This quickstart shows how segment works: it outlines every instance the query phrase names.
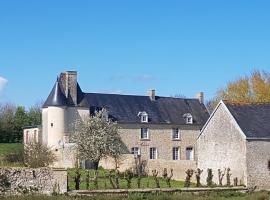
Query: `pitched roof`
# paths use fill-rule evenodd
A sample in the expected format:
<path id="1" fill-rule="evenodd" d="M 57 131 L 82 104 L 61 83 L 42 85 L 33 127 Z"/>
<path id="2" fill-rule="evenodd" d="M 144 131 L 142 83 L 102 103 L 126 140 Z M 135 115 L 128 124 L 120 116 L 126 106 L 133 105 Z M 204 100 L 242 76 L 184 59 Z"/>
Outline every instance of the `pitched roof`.
<path id="1" fill-rule="evenodd" d="M 44 107 L 53 106 L 66 106 L 68 105 L 68 101 L 67 99 L 63 93 L 61 89 L 60 82 L 59 84 L 59 80 L 57 77 L 57 80 L 54 86 L 47 99 L 43 105 L 43 109 Z"/>
<path id="2" fill-rule="evenodd" d="M 109 117 L 118 122 L 123 123 L 140 123 L 140 119 L 137 113 L 145 111 L 148 115 L 149 123 L 182 124 L 186 124 L 184 115 L 188 113 L 192 114 L 193 120 L 193 124 L 196 125 L 203 126 L 207 120 L 209 116 L 209 114 L 204 104 L 201 104 L 198 99 L 190 99 L 167 97 L 162 97 L 156 96 L 156 101 L 151 101 L 149 97 L 147 96 L 124 95 L 114 94 L 87 93 L 83 93 L 78 83 L 77 84 L 77 99 L 76 106 L 80 107 L 89 108 L 91 113 L 102 108 L 106 108 L 109 113 Z M 58 79 L 57 80 L 50 94 L 44 104 L 43 108 L 50 106 L 75 106 L 74 102 L 69 101 L 64 94 L 61 84 Z"/>
<path id="3" fill-rule="evenodd" d="M 245 104 L 229 102 L 230 101 L 223 101 L 227 107 L 230 112 L 233 116 L 240 127 L 244 133 L 248 138 L 270 138 L 270 103 Z"/>
<path id="4" fill-rule="evenodd" d="M 209 114 L 205 106 L 196 99 L 188 99 L 168 97 L 161 97 L 157 96 L 155 101 L 151 101 L 148 96 L 123 95 L 115 94 L 86 93 L 85 92 L 85 97 L 90 106 L 91 111 L 105 107 L 109 112 L 109 116 L 115 120 L 119 122 L 128 123 L 140 123 L 140 118 L 138 117 L 138 113 L 144 111 L 148 113 L 149 123 L 156 123 L 179 124 L 186 124 L 183 114 L 189 113 L 192 115 L 193 119 L 195 125 L 204 125 L 208 118 Z"/>

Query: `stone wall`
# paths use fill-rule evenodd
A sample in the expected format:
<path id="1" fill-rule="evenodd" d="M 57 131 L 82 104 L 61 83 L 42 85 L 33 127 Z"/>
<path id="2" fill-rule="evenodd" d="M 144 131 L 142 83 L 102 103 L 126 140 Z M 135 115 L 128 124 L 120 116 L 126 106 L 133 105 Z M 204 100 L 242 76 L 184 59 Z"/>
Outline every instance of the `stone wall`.
<path id="1" fill-rule="evenodd" d="M 233 183 L 233 178 L 237 177 L 243 184 L 247 185 L 246 160 L 246 141 L 244 137 L 237 126 L 234 120 L 227 111 L 223 104 L 220 105 L 198 139 L 198 167 L 204 170 L 201 177 L 202 183 L 206 183 L 207 169 L 210 168 L 213 170 L 213 181 L 218 184 L 218 169 L 224 170 L 224 168 L 230 168 L 232 174 L 231 179 L 231 183 Z M 225 176 L 223 179 L 223 184 L 227 181 Z"/>
<path id="2" fill-rule="evenodd" d="M 1 183 L 4 183 L 3 178 L 7 177 L 7 182 L 8 188 L 7 192 L 11 193 L 15 193 L 31 192 L 35 192 L 43 194 L 51 194 L 55 192 L 62 194 L 67 192 L 67 171 L 62 169 L 40 168 L 33 169 L 27 168 L 1 168 L 0 171 Z"/>
<path id="3" fill-rule="evenodd" d="M 247 181 L 247 185 L 248 187 L 252 187 L 256 186 L 258 190 L 259 189 L 270 189 L 270 170 L 269 166 L 270 158 L 270 141 L 268 140 L 250 140 L 252 141 L 247 141 L 247 175 L 248 173 Z"/>

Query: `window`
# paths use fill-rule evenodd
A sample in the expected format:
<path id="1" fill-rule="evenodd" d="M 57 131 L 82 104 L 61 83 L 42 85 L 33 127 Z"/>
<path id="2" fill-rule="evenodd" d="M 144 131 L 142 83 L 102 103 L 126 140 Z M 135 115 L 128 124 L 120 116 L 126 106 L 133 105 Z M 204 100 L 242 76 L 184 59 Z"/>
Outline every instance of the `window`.
<path id="1" fill-rule="evenodd" d="M 194 155 L 193 148 L 191 147 L 187 147 L 186 150 L 186 160 L 194 160 Z"/>
<path id="2" fill-rule="evenodd" d="M 172 131 L 172 139 L 175 140 L 179 140 L 180 139 L 179 130 L 178 128 L 173 128 Z"/>
<path id="3" fill-rule="evenodd" d="M 184 118 L 186 122 L 186 124 L 193 124 L 193 118 L 191 114 L 189 113 L 187 113 L 183 115 Z"/>
<path id="4" fill-rule="evenodd" d="M 149 137 L 148 128 L 141 128 L 141 139 L 149 139 Z"/>
<path id="5" fill-rule="evenodd" d="M 172 152 L 172 156 L 173 160 L 179 160 L 180 158 L 179 153 L 179 149 L 181 148 L 177 147 L 173 147 Z"/>
<path id="6" fill-rule="evenodd" d="M 148 115 L 144 110 L 143 112 L 139 112 L 138 114 L 139 118 L 140 116 L 141 122 L 146 123 L 148 123 Z"/>
<path id="7" fill-rule="evenodd" d="M 138 147 L 132 147 L 131 150 L 131 154 L 135 155 L 133 156 L 140 155 L 140 151 Z"/>
<path id="8" fill-rule="evenodd" d="M 157 159 L 157 149 L 155 147 L 151 147 L 150 150 L 150 159 Z"/>
<path id="9" fill-rule="evenodd" d="M 270 172 L 270 160 L 268 160 L 268 169 Z"/>
<path id="10" fill-rule="evenodd" d="M 188 124 L 192 124 L 193 123 L 192 116 L 188 116 L 186 119 L 186 123 Z"/>

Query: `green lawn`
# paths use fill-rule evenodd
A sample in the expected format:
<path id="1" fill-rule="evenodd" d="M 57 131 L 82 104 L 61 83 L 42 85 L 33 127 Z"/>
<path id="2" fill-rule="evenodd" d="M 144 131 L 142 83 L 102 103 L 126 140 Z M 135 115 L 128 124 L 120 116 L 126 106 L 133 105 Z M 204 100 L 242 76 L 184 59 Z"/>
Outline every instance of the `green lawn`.
<path id="1" fill-rule="evenodd" d="M 0 158 L 2 158 L 6 155 L 16 151 L 17 150 L 19 150 L 23 149 L 23 144 L 19 143 L 0 143 Z"/>
<path id="2" fill-rule="evenodd" d="M 109 173 L 108 171 L 103 169 L 99 169 L 99 176 L 103 177 L 102 178 L 98 178 L 98 189 L 113 189 L 113 188 L 108 177 L 107 177 Z M 141 188 L 156 188 L 156 183 L 153 177 L 145 177 L 141 179 Z M 69 189 L 71 190 L 75 190 L 75 183 L 74 179 L 75 175 L 75 169 L 69 169 L 68 171 L 68 175 Z M 81 180 L 80 189 L 87 189 L 86 184 L 86 178 L 87 170 L 80 169 L 81 176 Z M 184 183 L 183 181 L 179 181 L 171 180 L 171 187 L 175 188 L 184 187 Z M 123 177 L 119 179 L 119 182 L 120 188 L 124 189 L 127 188 L 127 182 Z M 157 178 L 159 179 L 160 187 L 163 188 L 168 188 L 166 181 L 162 178 Z M 137 178 L 132 178 L 131 187 L 132 188 L 138 188 L 137 183 Z M 94 184 L 93 181 L 90 181 L 89 188 L 91 190 L 96 189 Z M 90 170 L 90 177 L 93 178 L 94 176 L 94 170 Z"/>
<path id="3" fill-rule="evenodd" d="M 127 200 L 270 200 L 270 196 L 269 193 L 265 192 L 254 193 L 250 194 L 246 194 L 234 192 L 223 192 L 219 193 L 196 193 L 198 194 L 185 193 L 169 194 L 165 193 L 161 194 L 134 194 L 127 196 L 94 196 L 90 197 L 68 196 L 30 196 L 4 197 L 0 197 L 0 199 L 7 200 L 116 200 L 120 199 Z"/>
<path id="4" fill-rule="evenodd" d="M 6 155 L 13 153 L 17 151 L 19 151 L 23 149 L 23 144 L 19 143 L 0 143 L 0 166 L 3 167 L 11 167 L 22 166 L 22 164 L 16 163 L 7 163 L 3 161 Z"/>

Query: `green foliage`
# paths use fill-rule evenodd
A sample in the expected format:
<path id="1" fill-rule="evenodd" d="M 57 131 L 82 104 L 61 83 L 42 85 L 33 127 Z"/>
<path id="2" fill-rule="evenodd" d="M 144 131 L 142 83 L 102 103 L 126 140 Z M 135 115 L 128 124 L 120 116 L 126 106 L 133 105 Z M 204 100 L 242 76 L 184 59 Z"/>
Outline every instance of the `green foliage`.
<path id="1" fill-rule="evenodd" d="M 22 157 L 23 148 L 23 144 L 17 143 L 12 143 L 2 144 L 0 142 L 0 166 L 6 167 L 6 166 L 10 167 L 21 166 L 23 165 L 21 161 L 22 161 L 23 155 Z"/>
<path id="2" fill-rule="evenodd" d="M 269 200 L 270 196 L 268 192 L 259 192 L 250 194 L 246 194 L 237 192 L 214 192 L 210 193 L 200 193 L 196 194 L 190 193 L 179 193 L 171 194 L 167 193 L 151 194 L 138 194 L 140 193 L 135 194 L 131 194 L 127 196 L 101 196 L 103 195 L 95 196 L 69 196 L 65 195 L 51 196 L 34 195 L 30 196 L 26 195 L 27 196 L 6 196 L 0 197 L 1 200 L 116 200 L 120 199 L 127 200 Z"/>
<path id="3" fill-rule="evenodd" d="M 7 103 L 5 104 L 0 104 L 0 143 L 18 143 L 22 142 L 23 136 L 23 128 L 27 126 L 34 125 L 40 125 L 41 123 L 41 104 L 37 104 L 29 109 L 29 111 L 27 111 L 24 107 L 20 106 L 16 107 L 16 106 L 12 104 Z"/>
<path id="4" fill-rule="evenodd" d="M 95 170 L 89 170 L 79 169 L 79 171 L 81 175 L 80 180 L 81 180 L 80 185 L 80 190 L 84 190 L 88 188 L 91 190 L 97 189 L 96 188 L 94 181 L 95 174 Z M 112 189 L 116 187 L 117 186 L 113 187 L 110 181 L 110 171 L 99 168 L 98 173 L 98 183 L 99 189 Z M 141 179 L 140 184 L 140 188 L 155 188 L 157 187 L 155 179 L 156 178 L 152 176 L 146 177 L 148 176 L 142 176 Z M 71 190 L 75 190 L 75 186 L 74 177 L 76 176 L 76 172 L 75 168 L 71 168 L 73 169 L 68 169 L 68 179 L 69 189 Z M 120 173 L 119 175 L 118 173 L 119 188 L 122 189 L 127 189 L 127 181 L 124 176 L 124 173 Z M 184 182 L 182 181 L 171 180 L 170 183 L 172 188 L 183 188 L 184 186 Z M 157 178 L 159 182 L 160 188 L 166 188 L 168 187 L 167 183 L 165 179 L 161 177 L 157 177 Z M 133 177 L 131 181 L 130 185 L 132 189 L 138 188 L 138 182 L 137 177 Z M 118 171 L 111 171 L 111 176 L 114 178 L 117 172 Z M 89 187 L 87 184 L 88 174 L 89 173 L 90 178 Z M 193 182 L 191 185 L 194 186 Z M 115 180 L 114 183 L 115 185 Z"/>

